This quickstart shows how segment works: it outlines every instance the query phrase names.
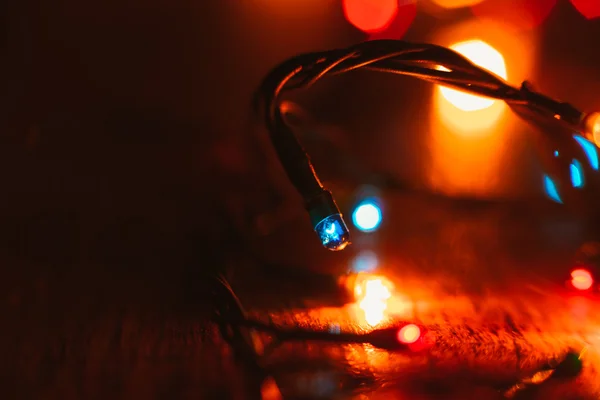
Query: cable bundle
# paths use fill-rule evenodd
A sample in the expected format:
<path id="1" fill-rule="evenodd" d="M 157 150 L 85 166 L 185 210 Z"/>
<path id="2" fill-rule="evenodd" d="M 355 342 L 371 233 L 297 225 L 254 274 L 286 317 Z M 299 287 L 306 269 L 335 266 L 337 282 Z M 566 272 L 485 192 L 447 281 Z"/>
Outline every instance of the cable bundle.
<path id="1" fill-rule="evenodd" d="M 543 119 L 558 122 L 573 131 L 581 132 L 582 136 L 600 145 L 600 113 L 586 114 L 567 103 L 561 102 L 534 91 L 529 83 L 525 82 L 517 89 L 499 77 L 477 66 L 460 54 L 447 48 L 431 44 L 413 43 L 396 40 L 376 40 L 362 43 L 346 48 L 300 55 L 287 60 L 274 69 L 264 80 L 259 90 L 257 99 L 261 106 L 272 143 L 290 180 L 304 200 L 314 229 L 325 248 L 332 250 L 342 250 L 350 243 L 349 231 L 331 193 L 323 187 L 306 153 L 285 120 L 286 107 L 281 107 L 281 95 L 291 90 L 307 88 L 324 77 L 364 69 L 371 71 L 410 76 L 430 82 L 477 95 L 505 101 L 516 113 L 527 119 Z"/>

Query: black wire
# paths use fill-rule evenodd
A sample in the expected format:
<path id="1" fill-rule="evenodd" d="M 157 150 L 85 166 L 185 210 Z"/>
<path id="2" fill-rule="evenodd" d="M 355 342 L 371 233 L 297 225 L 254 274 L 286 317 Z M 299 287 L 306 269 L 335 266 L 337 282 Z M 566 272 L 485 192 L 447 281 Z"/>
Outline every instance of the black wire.
<path id="1" fill-rule="evenodd" d="M 306 152 L 283 116 L 280 104 L 282 94 L 289 91 L 309 87 L 325 77 L 363 69 L 370 71 L 411 76 L 435 84 L 442 85 L 477 95 L 504 101 L 520 116 L 530 114 L 552 122 L 558 122 L 572 130 L 582 130 L 586 115 L 570 105 L 535 92 L 526 81 L 519 88 L 513 87 L 501 78 L 479 67 L 463 56 L 449 49 L 437 45 L 388 40 L 362 42 L 348 48 L 300 55 L 286 61 L 271 71 L 263 81 L 256 98 L 258 107 L 262 104 L 264 121 L 274 148 L 290 181 L 303 199 L 315 231 L 320 223 L 329 216 L 335 215 L 342 218 L 331 192 L 324 188 Z M 342 219 L 345 232 L 343 245 L 329 250 L 341 250 L 349 241 L 349 234 Z"/>
<path id="2" fill-rule="evenodd" d="M 274 100 L 283 91 L 287 89 L 286 85 L 296 75 L 305 74 L 303 85 L 297 83 L 292 87 L 309 86 L 329 74 L 334 75 L 351 71 L 361 68 L 369 68 L 385 72 L 391 72 L 401 74 L 412 73 L 415 68 L 406 62 L 431 64 L 435 68 L 424 68 L 418 77 L 425 78 L 443 78 L 443 83 L 461 85 L 465 90 L 478 93 L 478 87 L 496 88 L 500 93 L 492 93 L 493 97 L 503 98 L 503 92 L 510 88 L 506 83 L 492 74 L 476 66 L 465 58 L 447 49 L 431 45 L 408 45 L 407 42 L 385 41 L 383 43 L 375 42 L 368 42 L 349 49 L 344 52 L 336 50 L 317 60 L 311 65 L 305 64 L 310 61 L 309 57 L 303 58 L 304 65 L 295 64 L 300 68 L 286 79 L 280 81 L 281 86 L 273 94 Z M 436 66 L 443 67 L 450 71 L 440 71 Z M 478 94 L 487 95 L 490 93 L 482 93 Z"/>
<path id="3" fill-rule="evenodd" d="M 477 95 L 503 100 L 510 104 L 528 106 L 552 117 L 558 115 L 571 124 L 579 124 L 583 113 L 568 105 L 538 94 L 526 87 L 516 88 L 510 85 L 501 78 L 486 70 L 477 66 L 465 57 L 454 51 L 437 45 L 390 40 L 380 40 L 361 43 L 346 49 L 338 49 L 325 52 L 311 53 L 295 57 L 285 62 L 271 72 L 263 82 L 259 91 L 267 111 L 266 119 L 267 127 L 272 129 L 276 115 L 276 110 L 279 96 L 285 91 L 308 87 L 328 75 L 336 75 L 360 69 L 411 76 L 433 83 L 456 88 Z"/>

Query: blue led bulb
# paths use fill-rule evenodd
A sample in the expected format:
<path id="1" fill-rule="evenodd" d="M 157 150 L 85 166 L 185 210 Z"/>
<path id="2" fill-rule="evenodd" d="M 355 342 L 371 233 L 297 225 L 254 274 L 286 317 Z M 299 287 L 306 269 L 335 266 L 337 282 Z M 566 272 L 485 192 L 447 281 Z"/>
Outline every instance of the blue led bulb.
<path id="1" fill-rule="evenodd" d="M 373 232 L 380 226 L 382 219 L 382 213 L 380 208 L 375 200 L 366 200 L 359 204 L 355 209 L 352 215 L 353 224 L 361 231 L 366 232 Z"/>
<path id="2" fill-rule="evenodd" d="M 580 135 L 574 135 L 573 137 L 578 144 L 580 145 L 587 157 L 591 167 L 595 170 L 599 170 L 600 166 L 600 162 L 598 153 L 596 145 L 590 141 L 586 139 Z"/>
<path id="3" fill-rule="evenodd" d="M 570 165 L 570 169 L 571 181 L 573 188 L 580 188 L 584 187 L 585 182 L 584 181 L 584 177 L 583 168 L 581 164 L 578 160 L 574 159 Z"/>
<path id="4" fill-rule="evenodd" d="M 319 222 L 315 227 L 315 231 L 319 237 L 323 246 L 328 249 L 334 251 L 343 250 L 349 243 L 350 234 L 341 214 L 332 214 Z"/>

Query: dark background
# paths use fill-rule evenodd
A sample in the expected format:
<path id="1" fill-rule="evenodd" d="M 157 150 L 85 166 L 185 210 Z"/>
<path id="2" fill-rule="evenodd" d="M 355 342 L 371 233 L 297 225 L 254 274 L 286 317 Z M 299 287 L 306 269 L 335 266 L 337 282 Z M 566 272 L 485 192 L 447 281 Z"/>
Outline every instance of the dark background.
<path id="1" fill-rule="evenodd" d="M 337 0 L 288 1 L 120 1 L 88 2 L 64 0 L 49 2 L 24 0 L 5 2 L 3 48 L 1 65 L 4 99 L 0 151 L 0 271 L 1 381 L 8 391 L 5 398 L 107 398 L 100 389 L 124 393 L 125 383 L 115 383 L 105 370 L 120 365 L 144 381 L 155 379 L 143 367 L 125 367 L 128 353 L 147 346 L 158 361 L 142 365 L 168 364 L 160 355 L 161 334 L 146 333 L 161 330 L 170 319 L 185 321 L 180 345 L 165 345 L 165 354 L 195 353 L 198 376 L 211 370 L 194 338 L 198 336 L 206 285 L 203 272 L 222 269 L 244 255 L 249 246 L 281 262 L 293 257 L 293 250 L 304 245 L 316 259 L 327 258 L 314 241 L 298 200 L 292 194 L 251 112 L 251 95 L 270 68 L 296 53 L 354 44 L 366 37 L 346 23 Z M 325 126 L 336 126 L 353 149 L 369 149 L 364 156 L 367 164 L 390 171 L 409 182 L 419 182 L 427 159 L 419 113 L 427 104 L 427 84 L 403 79 L 365 77 L 340 79 L 318 87 L 302 101 Z M 585 22 L 567 1 L 560 1 L 540 30 L 539 59 L 532 79 L 540 90 L 583 107 L 600 108 L 600 52 L 596 51 L 600 30 L 599 21 Z M 537 182 L 540 167 L 530 161 L 534 151 L 525 145 L 506 166 L 499 192 L 511 198 L 542 194 L 532 182 Z M 259 236 L 256 218 L 286 203 L 294 221 L 270 238 Z M 420 11 L 405 38 L 426 41 L 431 31 L 464 16 L 458 13 L 448 20 L 438 20 Z M 186 386 L 185 380 L 151 392 L 156 396 Z M 407 132 L 390 140 L 388 123 Z M 324 176 L 334 178 L 335 166 L 322 165 Z M 133 332 L 146 332 L 145 339 L 122 339 Z M 129 396 L 151 398 L 132 386 Z M 171 368 L 187 368 L 181 362 Z"/>

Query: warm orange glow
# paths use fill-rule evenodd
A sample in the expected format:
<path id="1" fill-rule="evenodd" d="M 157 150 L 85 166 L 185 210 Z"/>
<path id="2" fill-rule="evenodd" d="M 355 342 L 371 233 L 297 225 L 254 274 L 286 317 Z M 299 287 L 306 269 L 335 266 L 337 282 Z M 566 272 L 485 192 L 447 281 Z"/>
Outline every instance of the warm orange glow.
<path id="1" fill-rule="evenodd" d="M 503 56 L 498 51 L 488 44 L 480 40 L 469 40 L 471 41 L 462 42 L 451 45 L 450 48 L 461 54 L 470 60 L 475 64 L 486 69 L 507 80 L 507 71 Z M 476 111 L 486 109 L 493 106 L 496 100 L 472 95 L 452 89 L 440 86 L 440 90 L 444 98 L 457 108 L 464 111 Z"/>
<path id="2" fill-rule="evenodd" d="M 382 322 L 386 317 L 386 311 L 388 307 L 388 302 L 392 295 L 392 283 L 381 277 L 376 277 L 367 279 L 357 286 L 356 285 L 355 293 L 357 300 L 360 299 L 358 303 L 359 307 L 364 313 L 364 318 L 368 325 L 375 326 Z"/>
<path id="3" fill-rule="evenodd" d="M 283 398 L 278 386 L 274 379 L 270 377 L 267 377 L 261 386 L 261 400 L 282 400 Z"/>
<path id="4" fill-rule="evenodd" d="M 474 111 L 465 111 L 448 100 L 439 86 L 433 86 L 433 100 L 430 111 L 430 138 L 428 142 L 431 158 L 427 166 L 428 184 L 436 190 L 449 195 L 472 196 L 512 196 L 525 190 L 519 180 L 506 176 L 519 176 L 524 149 L 515 144 L 521 142 L 520 136 L 523 122 L 511 112 L 504 102 L 490 99 L 478 98 L 475 103 L 492 106 Z M 446 47 L 467 42 L 483 42 L 494 48 L 502 56 L 504 68 L 499 75 L 508 76 L 511 83 L 521 82 L 531 77 L 535 59 L 536 37 L 532 35 L 526 37 L 513 34 L 502 25 L 475 19 L 437 30 L 429 41 Z"/>
<path id="5" fill-rule="evenodd" d="M 452 9 L 468 7 L 473 6 L 483 1 L 484 0 L 431 0 L 434 4 L 440 7 L 447 9 Z"/>
<path id="6" fill-rule="evenodd" d="M 593 278 L 590 272 L 584 269 L 576 269 L 571 272 L 571 283 L 576 289 L 581 290 L 587 290 L 591 288 L 593 284 Z"/>
<path id="7" fill-rule="evenodd" d="M 384 276 L 367 273 L 359 273 L 340 278 L 340 284 L 351 290 L 354 296 L 354 301 L 351 307 L 357 318 L 359 324 L 365 324 L 372 327 L 377 325 L 393 317 L 412 318 L 413 304 L 409 299 L 399 293 L 392 282 Z"/>
<path id="8" fill-rule="evenodd" d="M 398 0 L 343 0 L 343 8 L 346 19 L 353 25 L 364 32 L 375 32 L 383 30 L 392 22 L 398 11 Z"/>
<path id="9" fill-rule="evenodd" d="M 398 332 L 397 338 L 401 342 L 406 344 L 410 344 L 414 343 L 419 339 L 421 335 L 421 331 L 418 326 L 413 324 L 409 324 L 401 328 Z"/>
<path id="10" fill-rule="evenodd" d="M 600 146 L 600 113 L 592 113 L 587 116 L 585 120 L 585 136 L 589 138 L 592 141 L 598 146 Z"/>
<path id="11" fill-rule="evenodd" d="M 600 17 L 600 2 L 597 0 L 570 0 L 573 5 L 585 18 L 590 19 Z"/>

